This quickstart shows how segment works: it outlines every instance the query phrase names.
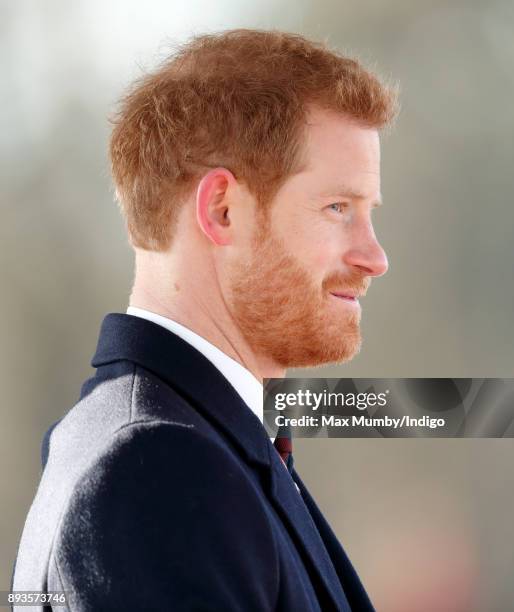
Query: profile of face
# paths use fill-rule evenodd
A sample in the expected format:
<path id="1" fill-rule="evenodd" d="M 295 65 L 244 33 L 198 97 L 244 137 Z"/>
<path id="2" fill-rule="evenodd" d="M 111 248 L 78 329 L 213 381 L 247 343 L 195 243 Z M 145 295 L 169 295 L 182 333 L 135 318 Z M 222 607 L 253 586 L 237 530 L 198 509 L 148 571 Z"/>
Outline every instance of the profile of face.
<path id="1" fill-rule="evenodd" d="M 378 130 L 363 127 L 340 115 L 318 110 L 311 112 L 306 129 L 305 164 L 302 171 L 287 179 L 275 196 L 265 220 L 255 213 L 248 249 L 232 264 L 228 302 L 230 311 L 245 338 L 255 352 L 265 356 L 284 368 L 313 366 L 348 361 L 361 349 L 361 308 L 358 298 L 366 293 L 372 277 L 383 275 L 388 267 L 386 255 L 376 238 L 372 223 L 372 210 L 380 204 L 380 148 Z"/>

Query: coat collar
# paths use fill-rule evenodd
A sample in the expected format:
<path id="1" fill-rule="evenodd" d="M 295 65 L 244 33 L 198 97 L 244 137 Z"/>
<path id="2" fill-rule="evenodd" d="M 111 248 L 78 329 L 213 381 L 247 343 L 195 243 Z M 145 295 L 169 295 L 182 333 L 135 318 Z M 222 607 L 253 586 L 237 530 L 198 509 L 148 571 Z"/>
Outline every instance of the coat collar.
<path id="1" fill-rule="evenodd" d="M 176 335 L 153 322 L 127 314 L 111 313 L 106 316 L 103 322 L 96 352 L 92 360 L 92 366 L 97 367 L 122 360 L 129 360 L 155 373 L 188 400 L 195 409 L 212 422 L 230 438 L 249 462 L 254 462 L 267 469 L 268 494 L 300 549 L 307 557 L 311 570 L 331 604 L 327 609 L 349 612 L 350 608 L 333 565 L 334 559 L 330 558 L 316 526 L 289 473 L 272 445 L 262 424 L 220 372 L 204 355 Z"/>
<path id="2" fill-rule="evenodd" d="M 111 313 L 104 318 L 96 351 L 91 363 L 94 368 L 120 360 L 129 360 L 155 373 L 183 396 L 204 416 L 213 421 L 232 439 L 242 452 L 250 461 L 269 466 L 268 437 L 263 425 L 217 368 L 200 352 L 184 340 L 156 323 L 138 317 L 125 314 Z"/>

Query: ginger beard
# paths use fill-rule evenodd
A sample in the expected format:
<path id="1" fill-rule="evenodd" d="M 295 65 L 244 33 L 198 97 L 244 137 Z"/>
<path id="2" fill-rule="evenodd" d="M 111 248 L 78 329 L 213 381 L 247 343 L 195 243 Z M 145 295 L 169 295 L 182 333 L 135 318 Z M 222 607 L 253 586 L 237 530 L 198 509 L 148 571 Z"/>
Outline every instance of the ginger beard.
<path id="1" fill-rule="evenodd" d="M 286 249 L 281 241 L 273 237 L 269 227 L 261 227 L 254 238 L 252 252 L 248 261 L 238 263 L 231 277 L 230 298 L 232 314 L 243 335 L 255 352 L 269 357 L 282 367 L 303 367 L 348 361 L 359 352 L 361 344 L 360 321 L 360 309 L 340 302 L 329 291 L 343 292 L 347 290 L 364 294 L 369 286 L 369 279 L 361 275 L 330 274 L 319 284 L 315 283 L 312 277 Z"/>

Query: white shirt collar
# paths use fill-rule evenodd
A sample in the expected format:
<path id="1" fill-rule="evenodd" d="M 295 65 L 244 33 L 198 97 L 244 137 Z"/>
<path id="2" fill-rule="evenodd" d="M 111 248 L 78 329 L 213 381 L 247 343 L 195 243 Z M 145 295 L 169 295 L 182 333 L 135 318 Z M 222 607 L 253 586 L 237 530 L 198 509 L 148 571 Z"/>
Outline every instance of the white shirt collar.
<path id="1" fill-rule="evenodd" d="M 201 336 L 174 320 L 138 307 L 128 306 L 127 314 L 140 317 L 160 325 L 178 336 L 190 344 L 203 354 L 223 375 L 234 388 L 246 404 L 263 424 L 263 386 L 248 369 L 227 355 L 214 345 Z"/>

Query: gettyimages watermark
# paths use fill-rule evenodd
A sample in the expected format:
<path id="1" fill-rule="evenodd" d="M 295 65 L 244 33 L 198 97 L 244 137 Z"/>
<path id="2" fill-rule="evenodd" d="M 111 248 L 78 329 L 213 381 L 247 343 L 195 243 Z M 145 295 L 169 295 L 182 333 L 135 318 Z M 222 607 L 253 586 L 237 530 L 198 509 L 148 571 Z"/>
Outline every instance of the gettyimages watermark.
<path id="1" fill-rule="evenodd" d="M 447 378 L 357 379 L 286 378 L 286 379 L 264 379 L 264 424 L 269 436 L 275 437 L 280 427 L 289 427 L 292 437 L 357 437 L 361 438 L 438 437 L 456 437 L 491 438 L 514 437 L 514 379 Z"/>

